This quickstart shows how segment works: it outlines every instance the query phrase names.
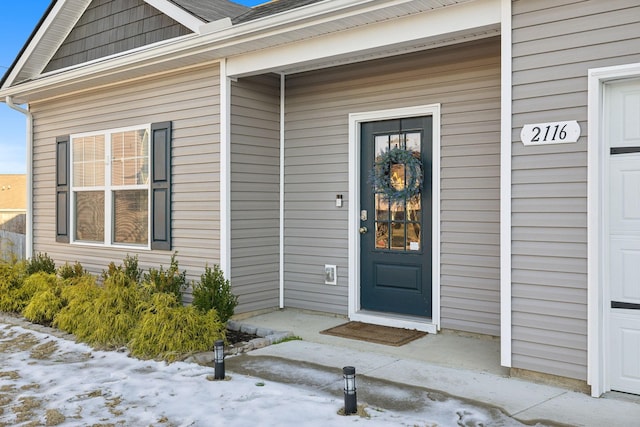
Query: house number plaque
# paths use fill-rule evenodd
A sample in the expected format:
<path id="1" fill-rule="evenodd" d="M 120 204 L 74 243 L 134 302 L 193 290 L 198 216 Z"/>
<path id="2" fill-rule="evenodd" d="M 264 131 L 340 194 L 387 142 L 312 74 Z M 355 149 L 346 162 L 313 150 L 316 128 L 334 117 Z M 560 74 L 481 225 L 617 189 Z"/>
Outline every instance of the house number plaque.
<path id="1" fill-rule="evenodd" d="M 580 135 L 580 127 L 577 121 L 563 121 L 561 122 L 554 122 L 524 125 L 520 135 L 522 143 L 526 146 L 539 145 L 559 144 L 566 143 L 576 143 Z"/>

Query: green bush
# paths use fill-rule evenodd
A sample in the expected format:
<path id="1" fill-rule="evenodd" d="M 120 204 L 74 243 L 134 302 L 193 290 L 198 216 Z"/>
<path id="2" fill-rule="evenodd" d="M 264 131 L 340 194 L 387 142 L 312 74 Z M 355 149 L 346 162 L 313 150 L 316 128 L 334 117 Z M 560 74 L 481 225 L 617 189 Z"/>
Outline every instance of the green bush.
<path id="1" fill-rule="evenodd" d="M 137 255 L 133 256 L 127 254 L 123 261 L 122 265 L 118 266 L 113 262 L 110 263 L 107 270 L 102 272 L 102 276 L 104 280 L 108 279 L 110 277 L 119 272 L 124 273 L 127 278 L 132 282 L 136 283 L 140 283 L 142 279 L 143 275 L 143 271 L 139 268 Z"/>
<path id="2" fill-rule="evenodd" d="M 20 286 L 16 286 L 9 290 L 7 294 L 3 295 L 5 298 L 3 299 L 2 310 L 19 313 L 27 306 L 32 298 L 39 292 L 55 288 L 57 284 L 57 277 L 53 274 L 43 272 L 39 272 L 26 277 Z"/>
<path id="3" fill-rule="evenodd" d="M 72 265 L 66 263 L 57 270 L 58 276 L 63 279 L 69 279 L 74 278 L 81 277 L 89 273 L 85 270 L 79 262 L 77 262 Z"/>
<path id="4" fill-rule="evenodd" d="M 62 288 L 61 293 L 61 297 L 64 306 L 54 317 L 53 322 L 53 326 L 69 333 L 75 334 L 81 328 L 86 329 L 86 317 L 93 314 L 95 300 L 101 295 L 104 290 L 97 286 L 95 278 L 88 275 L 78 278 L 70 279 L 71 284 Z"/>
<path id="5" fill-rule="evenodd" d="M 0 311 L 10 312 L 14 312 L 17 310 L 14 298 L 14 292 L 21 287 L 26 276 L 26 261 L 17 261 L 14 259 L 11 263 L 4 262 L 0 262 Z"/>
<path id="6" fill-rule="evenodd" d="M 63 301 L 60 296 L 60 292 L 53 289 L 49 289 L 36 293 L 25 308 L 22 313 L 25 318 L 31 322 L 45 325 L 47 326 L 51 324 L 55 316 L 59 313 L 63 306 Z"/>
<path id="7" fill-rule="evenodd" d="M 230 281 L 224 278 L 224 274 L 218 265 L 214 265 L 213 271 L 209 266 L 205 266 L 205 272 L 201 276 L 201 281 L 193 285 L 193 305 L 204 312 L 214 309 L 216 310 L 221 321 L 226 324 L 233 314 L 235 309 L 238 304 L 238 299 L 231 291 Z"/>
<path id="8" fill-rule="evenodd" d="M 123 273 L 116 273 L 105 281 L 103 289 L 93 301 L 83 317 L 79 322 L 75 334 L 79 339 L 91 345 L 102 348 L 116 348 L 126 345 L 130 339 L 130 335 L 140 318 L 141 310 L 145 308 L 137 286 Z"/>
<path id="9" fill-rule="evenodd" d="M 180 272 L 178 262 L 176 258 L 177 253 L 174 253 L 171 258 L 170 266 L 168 270 L 164 270 L 162 266 L 158 269 L 151 268 L 148 273 L 144 273 L 144 282 L 150 285 L 155 292 L 173 294 L 176 298 L 178 303 L 182 304 L 182 293 L 187 288 L 186 271 Z"/>
<path id="10" fill-rule="evenodd" d="M 137 327 L 133 332 L 129 347 L 132 355 L 139 358 L 148 359 L 160 359 L 170 362 L 177 360 L 182 356 L 191 352 L 211 350 L 216 340 L 224 338 L 225 327 L 213 310 L 204 313 L 191 306 L 184 306 L 180 305 L 174 295 L 165 293 L 153 294 L 151 305 L 145 310 Z"/>
<path id="11" fill-rule="evenodd" d="M 27 275 L 31 275 L 39 272 L 43 272 L 51 274 L 56 274 L 56 269 L 55 262 L 49 257 L 47 253 L 38 253 L 33 257 L 27 261 L 27 265 L 26 270 Z"/>

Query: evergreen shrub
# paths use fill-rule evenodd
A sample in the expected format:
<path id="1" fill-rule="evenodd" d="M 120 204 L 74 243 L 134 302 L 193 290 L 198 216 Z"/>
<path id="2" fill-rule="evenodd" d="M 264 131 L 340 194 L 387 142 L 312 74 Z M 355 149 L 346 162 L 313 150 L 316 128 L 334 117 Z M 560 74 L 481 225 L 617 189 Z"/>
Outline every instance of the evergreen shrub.
<path id="1" fill-rule="evenodd" d="M 213 309 L 204 313 L 191 306 L 181 306 L 173 294 L 165 293 L 157 293 L 152 296 L 152 301 L 149 307 L 145 310 L 139 323 L 133 332 L 128 348 L 133 356 L 144 359 L 160 359 L 170 362 L 174 361 L 191 352 L 211 350 L 216 340 L 224 338 L 225 327 Z"/>
<path id="2" fill-rule="evenodd" d="M 55 262 L 49 257 L 47 253 L 36 253 L 32 258 L 27 261 L 27 265 L 26 270 L 27 275 L 31 275 L 39 272 L 43 272 L 51 274 L 56 274 L 56 269 Z"/>
<path id="3" fill-rule="evenodd" d="M 74 278 L 81 277 L 88 274 L 86 270 L 82 266 L 79 262 L 75 262 L 73 265 L 66 263 L 57 269 L 57 273 L 60 278 L 65 279 L 70 279 Z"/>
<path id="4" fill-rule="evenodd" d="M 31 322 L 48 326 L 63 307 L 63 301 L 60 295 L 60 291 L 55 289 L 48 289 L 36 293 L 25 308 L 22 313 L 25 318 Z"/>
<path id="5" fill-rule="evenodd" d="M 14 292 L 21 287 L 26 276 L 26 261 L 18 261 L 14 259 L 12 262 L 0 262 L 0 311 L 11 312 L 15 312 L 17 309 L 14 297 Z"/>
<path id="6" fill-rule="evenodd" d="M 193 299 L 192 304 L 200 310 L 206 312 L 213 309 L 216 310 L 221 321 L 225 324 L 231 318 L 238 303 L 238 298 L 231 292 L 231 288 L 229 280 L 225 279 L 223 272 L 217 264 L 212 270 L 209 266 L 205 266 L 205 271 L 201 276 L 201 280 L 193 285 Z"/>
<path id="7" fill-rule="evenodd" d="M 102 273 L 103 281 L 117 273 L 123 273 L 131 282 L 138 283 L 142 282 L 143 275 L 143 271 L 139 268 L 138 255 L 132 256 L 127 254 L 124 259 L 122 265 L 117 266 L 113 261 L 108 265 L 108 269 Z"/>
<path id="8" fill-rule="evenodd" d="M 64 306 L 54 317 L 53 322 L 53 326 L 66 332 L 74 334 L 81 328 L 86 328 L 85 323 L 86 316 L 91 315 L 94 307 L 94 302 L 100 295 L 103 291 L 103 288 L 97 286 L 95 277 L 88 275 L 77 278 L 71 279 L 69 286 L 62 287 L 61 292 L 61 297 Z"/>
<path id="9" fill-rule="evenodd" d="M 176 258 L 177 253 L 174 253 L 171 258 L 170 266 L 168 270 L 164 270 L 162 266 L 158 269 L 153 268 L 149 269 L 149 272 L 144 274 L 144 282 L 150 285 L 154 292 L 173 294 L 176 298 L 178 303 L 182 304 L 182 293 L 187 288 L 186 271 L 180 272 L 178 262 Z"/>

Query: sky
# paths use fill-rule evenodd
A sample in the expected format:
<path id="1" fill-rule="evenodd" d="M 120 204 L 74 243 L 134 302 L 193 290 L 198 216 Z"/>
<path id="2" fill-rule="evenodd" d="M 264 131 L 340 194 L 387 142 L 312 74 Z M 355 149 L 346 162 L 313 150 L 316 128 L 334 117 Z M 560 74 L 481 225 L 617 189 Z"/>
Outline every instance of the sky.
<path id="1" fill-rule="evenodd" d="M 52 0 L 2 0 L 2 14 L 0 14 L 0 75 L 4 75 L 24 45 Z M 26 119 L 22 114 L 9 108 L 6 104 L 0 103 L 0 152 L 0 174 L 18 174 L 26 172 Z M 250 6 L 266 2 L 265 0 L 234 0 L 238 3 Z"/>
<path id="2" fill-rule="evenodd" d="M 506 427 L 523 425 L 508 417 L 495 418 L 495 411 L 470 405 L 454 398 L 428 400 L 421 409 L 399 412 L 373 407 L 364 408 L 370 418 L 366 419 L 356 415 L 347 417 L 337 414 L 344 406 L 344 399 L 321 389 L 297 387 L 227 371 L 227 380 L 212 381 L 214 370 L 210 367 L 185 362 L 167 363 L 134 359 L 122 352 L 96 351 L 85 345 L 21 327 L 0 323 L 0 391 L 0 425 L 25 426 L 37 421 L 39 425 L 81 426 L 93 425 L 168 426 L 214 427 L 218 426 L 309 427 L 356 426 L 366 427 L 457 426 L 501 425 Z M 305 375 L 316 375 L 315 383 L 342 386 L 342 376 L 339 368 L 336 374 L 304 371 Z M 398 389 L 396 399 L 410 399 L 409 395 Z"/>

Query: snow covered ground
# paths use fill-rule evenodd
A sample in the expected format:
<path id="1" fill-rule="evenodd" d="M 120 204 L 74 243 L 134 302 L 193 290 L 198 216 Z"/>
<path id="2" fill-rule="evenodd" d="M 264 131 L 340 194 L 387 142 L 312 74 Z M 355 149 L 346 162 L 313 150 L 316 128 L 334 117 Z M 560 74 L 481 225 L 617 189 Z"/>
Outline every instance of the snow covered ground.
<path id="1" fill-rule="evenodd" d="M 469 407 L 454 399 L 445 400 L 420 411 L 408 413 L 396 413 L 370 407 L 366 408 L 369 418 L 354 416 L 345 417 L 337 414 L 344 402 L 321 391 L 317 392 L 228 372 L 228 380 L 213 381 L 213 368 L 181 362 L 171 364 L 133 359 L 123 353 L 96 351 L 87 346 L 17 326 L 0 323 L 0 426 L 64 425 L 69 426 L 300 426 L 320 427 L 352 425 L 372 427 L 383 426 L 520 426 L 518 422 L 479 407 Z"/>

